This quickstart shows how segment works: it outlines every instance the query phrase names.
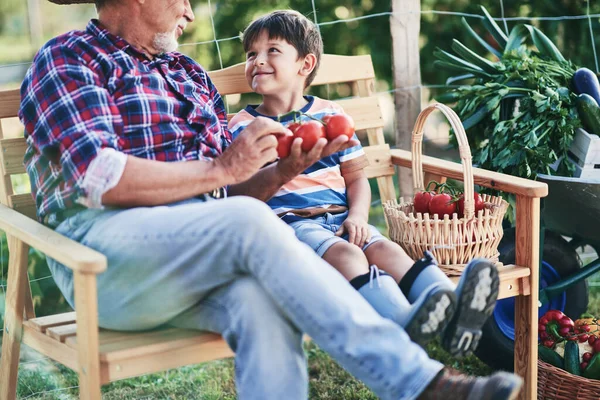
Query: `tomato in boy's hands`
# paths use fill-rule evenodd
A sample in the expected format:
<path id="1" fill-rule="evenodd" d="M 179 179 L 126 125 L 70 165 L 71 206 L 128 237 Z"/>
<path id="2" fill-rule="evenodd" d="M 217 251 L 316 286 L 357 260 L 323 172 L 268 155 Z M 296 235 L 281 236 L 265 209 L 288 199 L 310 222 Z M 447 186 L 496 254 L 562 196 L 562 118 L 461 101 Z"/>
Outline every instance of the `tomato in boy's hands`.
<path id="1" fill-rule="evenodd" d="M 301 123 L 294 122 L 290 124 L 287 127 L 291 132 L 295 134 L 295 133 L 301 125 Z"/>
<path id="2" fill-rule="evenodd" d="M 291 149 L 292 144 L 295 138 L 295 136 L 289 135 L 278 135 L 277 140 L 278 140 L 277 151 L 279 157 L 282 158 L 289 156 Z"/>
<path id="3" fill-rule="evenodd" d="M 326 134 L 324 125 L 319 122 L 313 120 L 306 122 L 302 123 L 298 129 L 294 132 L 294 136 L 303 139 L 302 143 L 301 148 L 303 152 L 309 152 L 320 138 L 326 138 Z"/>
<path id="4" fill-rule="evenodd" d="M 328 141 L 332 141 L 339 136 L 346 135 L 350 140 L 353 136 L 354 132 L 354 122 L 351 117 L 345 114 L 336 114 L 334 115 L 327 116 L 322 119 L 326 126 L 326 136 Z"/>

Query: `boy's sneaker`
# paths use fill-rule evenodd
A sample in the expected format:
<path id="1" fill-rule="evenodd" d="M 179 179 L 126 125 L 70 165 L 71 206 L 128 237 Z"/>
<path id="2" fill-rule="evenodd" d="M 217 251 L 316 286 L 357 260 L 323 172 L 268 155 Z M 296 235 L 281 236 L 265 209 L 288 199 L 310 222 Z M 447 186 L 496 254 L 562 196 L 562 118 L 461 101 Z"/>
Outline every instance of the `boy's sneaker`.
<path id="1" fill-rule="evenodd" d="M 519 376 L 505 372 L 497 372 L 488 377 L 473 377 L 458 373 L 454 373 L 445 367 L 434 379 L 421 394 L 417 399 L 420 400 L 444 400 L 448 399 L 459 400 L 515 400 L 518 394 L 524 381 Z"/>
<path id="2" fill-rule="evenodd" d="M 446 329 L 456 310 L 456 296 L 454 291 L 447 289 L 436 283 L 428 287 L 417 299 L 413 304 L 411 308 L 411 312 L 408 318 L 408 322 L 404 328 L 413 342 L 423 346 L 439 335 Z"/>
<path id="3" fill-rule="evenodd" d="M 484 259 L 473 259 L 465 268 L 456 290 L 457 304 L 457 310 L 443 335 L 442 346 L 451 354 L 456 357 L 466 356 L 476 349 L 482 334 L 482 327 L 493 311 L 498 294 L 499 282 L 498 272 L 495 266 L 491 261 Z"/>

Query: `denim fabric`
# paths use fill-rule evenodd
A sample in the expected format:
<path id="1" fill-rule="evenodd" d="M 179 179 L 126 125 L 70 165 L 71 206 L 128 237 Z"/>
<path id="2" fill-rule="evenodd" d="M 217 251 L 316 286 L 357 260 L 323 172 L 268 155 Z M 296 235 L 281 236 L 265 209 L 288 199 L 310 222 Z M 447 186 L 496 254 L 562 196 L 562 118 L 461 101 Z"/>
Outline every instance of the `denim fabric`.
<path id="1" fill-rule="evenodd" d="M 340 237 L 335 235 L 335 233 L 346 219 L 348 215 L 348 211 L 338 214 L 327 213 L 322 215 L 288 223 L 294 230 L 299 240 L 309 245 L 321 258 L 329 248 L 338 241 L 348 241 L 348 233 Z M 378 241 L 383 240 L 387 240 L 374 226 L 369 225 L 371 233 L 371 240 L 363 246 L 362 251 L 366 250 L 369 246 Z"/>
<path id="2" fill-rule="evenodd" d="M 236 353 L 236 381 L 240 399 L 306 399 L 308 380 L 301 340 L 303 331 L 352 374 L 364 382 L 382 399 L 414 399 L 443 367 L 440 363 L 430 359 L 422 348 L 411 342 L 404 330 L 390 320 L 381 317 L 339 273 L 329 266 L 306 245 L 297 240 L 292 229 L 284 223 L 261 201 L 245 197 L 235 197 L 222 200 L 201 201 L 197 199 L 164 206 L 123 209 L 85 210 L 67 219 L 58 227 L 58 231 L 106 255 L 108 260 L 108 269 L 98 276 L 99 321 L 101 327 L 124 330 L 150 329 L 165 324 L 221 333 Z M 51 270 L 68 301 L 73 305 L 72 275 L 66 267 L 50 260 Z"/>

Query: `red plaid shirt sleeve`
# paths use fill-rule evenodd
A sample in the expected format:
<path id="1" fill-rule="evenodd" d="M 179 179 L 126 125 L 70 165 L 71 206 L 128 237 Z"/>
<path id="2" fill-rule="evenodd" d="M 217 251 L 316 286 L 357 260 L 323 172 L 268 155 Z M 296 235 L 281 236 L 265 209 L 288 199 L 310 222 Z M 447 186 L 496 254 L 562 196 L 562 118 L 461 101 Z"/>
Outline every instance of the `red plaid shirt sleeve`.
<path id="1" fill-rule="evenodd" d="M 119 138 L 115 132 L 115 123 L 120 121 L 119 111 L 97 73 L 88 67 L 87 62 L 74 53 L 69 48 L 61 47 L 47 46 L 38 55 L 27 76 L 29 84 L 23 87 L 20 117 L 24 121 L 27 134 L 28 148 L 25 161 L 28 165 L 32 186 L 41 189 L 45 192 L 60 192 L 60 197 L 44 199 L 48 201 L 59 201 L 71 198 L 85 197 L 88 195 L 82 186 L 84 176 L 89 165 L 103 148 L 121 149 Z M 61 173 L 61 180 L 48 179 L 53 175 Z M 45 186 L 51 184 L 59 184 L 51 188 Z M 49 167 L 40 169 L 41 164 Z"/>

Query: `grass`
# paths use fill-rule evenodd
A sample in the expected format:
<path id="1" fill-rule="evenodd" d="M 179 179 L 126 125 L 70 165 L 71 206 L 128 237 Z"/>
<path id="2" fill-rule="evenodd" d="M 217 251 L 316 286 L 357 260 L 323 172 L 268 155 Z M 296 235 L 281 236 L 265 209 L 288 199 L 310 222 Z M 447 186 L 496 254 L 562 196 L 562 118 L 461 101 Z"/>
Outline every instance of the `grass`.
<path id="1" fill-rule="evenodd" d="M 236 399 L 233 360 L 229 359 L 210 362 L 116 382 L 103 387 L 103 400 L 154 399 L 225 400 Z M 309 398 L 324 400 L 373 400 L 378 399 L 365 385 L 351 376 L 315 344 L 308 342 L 305 346 L 309 364 Z M 78 398 L 78 379 L 74 372 L 60 365 L 46 360 L 33 363 L 21 362 L 19 376 L 18 399 L 47 400 L 65 400 Z M 461 361 L 455 360 L 442 350 L 436 342 L 427 346 L 429 354 L 442 362 L 471 374 L 490 374 L 490 369 L 474 357 L 469 357 Z M 27 356 L 36 357 L 29 349 L 23 349 Z"/>

